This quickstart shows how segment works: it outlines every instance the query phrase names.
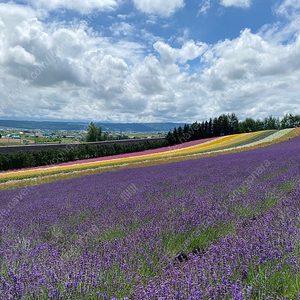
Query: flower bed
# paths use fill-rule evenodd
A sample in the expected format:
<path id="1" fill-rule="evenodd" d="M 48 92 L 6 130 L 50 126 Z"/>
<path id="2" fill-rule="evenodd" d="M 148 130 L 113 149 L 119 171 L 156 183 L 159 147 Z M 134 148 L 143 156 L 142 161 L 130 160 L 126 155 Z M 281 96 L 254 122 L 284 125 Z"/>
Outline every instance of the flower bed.
<path id="1" fill-rule="evenodd" d="M 0 226 L 1 292 L 8 299 L 210 299 L 297 299 L 300 288 L 298 276 L 300 265 L 299 257 L 300 223 L 300 192 L 299 187 L 300 137 L 274 145 L 250 151 L 143 168 L 127 169 L 15 190 L 1 191 L 0 214 L 1 221 Z"/>

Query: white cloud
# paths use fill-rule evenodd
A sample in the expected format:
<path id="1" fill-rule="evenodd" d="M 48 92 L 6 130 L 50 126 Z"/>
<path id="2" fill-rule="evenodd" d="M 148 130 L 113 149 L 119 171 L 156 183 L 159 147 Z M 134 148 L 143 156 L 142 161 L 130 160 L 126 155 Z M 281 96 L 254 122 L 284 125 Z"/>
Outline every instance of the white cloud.
<path id="1" fill-rule="evenodd" d="M 201 7 L 199 11 L 198 12 L 198 16 L 199 14 L 203 15 L 206 15 L 211 6 L 211 0 L 202 0 L 202 2 L 200 6 Z"/>
<path id="2" fill-rule="evenodd" d="M 186 63 L 187 61 L 196 59 L 196 58 L 201 56 L 205 51 L 207 49 L 207 45 L 203 43 L 199 43 L 195 44 L 196 43 L 192 40 L 187 42 L 186 42 L 178 52 L 178 58 L 181 63 Z"/>
<path id="3" fill-rule="evenodd" d="M 113 33 L 113 35 L 118 36 L 122 35 L 127 36 L 131 36 L 133 35 L 135 30 L 134 26 L 130 25 L 131 24 L 124 22 L 120 22 L 122 23 L 114 23 L 110 28 L 110 29 Z"/>
<path id="4" fill-rule="evenodd" d="M 225 7 L 231 7 L 244 8 L 249 8 L 251 5 L 253 0 L 219 0 L 220 5 L 221 5 Z M 206 15 L 211 7 L 214 0 L 202 0 L 201 5 L 200 3 L 200 8 L 198 12 L 198 16 L 201 15 Z"/>
<path id="5" fill-rule="evenodd" d="M 175 48 L 164 40 L 160 40 L 143 29 L 140 35 L 145 37 L 142 43 L 130 38 L 139 32 L 131 23 L 116 23 L 112 27 L 113 32 L 119 32 L 118 38 L 101 35 L 82 23 L 75 25 L 43 22 L 43 12 L 23 6 L 13 5 L 6 15 L 1 13 L 0 54 L 0 114 L 1 118 L 80 119 L 123 122 L 144 121 L 178 121 L 189 122 L 219 115 L 228 112 L 236 112 L 239 117 L 264 117 L 270 114 L 281 116 L 286 112 L 299 111 L 300 105 L 295 99 L 299 99 L 300 69 L 300 38 L 298 34 L 292 39 L 281 42 L 282 38 L 291 33 L 290 24 L 267 26 L 258 33 L 253 33 L 248 29 L 244 30 L 234 39 L 227 39 L 211 45 L 192 40 L 180 39 L 181 46 Z M 0 10 L 4 11 L 9 7 L 1 3 Z"/>
<path id="6" fill-rule="evenodd" d="M 251 6 L 252 0 L 221 0 L 220 3 L 222 5 L 226 7 L 232 7 L 230 6 L 244 8 L 249 8 Z"/>
<path id="7" fill-rule="evenodd" d="M 149 15 L 147 21 L 146 19 L 146 24 L 149 25 L 156 25 L 157 23 L 158 17 L 155 15 Z"/>
<path id="8" fill-rule="evenodd" d="M 134 12 L 132 12 L 129 14 L 124 15 L 126 14 L 118 14 L 117 17 L 122 20 L 125 21 L 126 19 L 133 18 L 135 16 Z"/>
<path id="9" fill-rule="evenodd" d="M 14 47 L 10 47 L 8 51 L 8 56 L 16 63 L 22 65 L 27 65 L 34 64 L 35 62 L 35 56 L 28 52 L 22 47 L 19 45 L 18 45 Z"/>
<path id="10" fill-rule="evenodd" d="M 190 31 L 188 28 L 185 28 L 182 33 L 183 33 L 182 36 L 177 37 L 176 39 L 179 44 L 183 44 L 184 43 L 189 39 Z M 172 37 L 171 38 L 172 40 Z"/>
<path id="11" fill-rule="evenodd" d="M 42 10 L 35 10 L 31 8 L 26 6 L 16 5 L 12 3 L 0 3 L 0 14 L 3 25 L 4 23 L 6 28 L 11 28 L 20 24 L 21 22 L 30 18 L 39 18 L 43 19 L 47 14 Z"/>
<path id="12" fill-rule="evenodd" d="M 275 6 L 275 13 L 280 16 L 287 18 L 290 22 L 289 26 L 285 30 L 289 33 L 294 32 L 299 32 L 300 30 L 300 2 L 297 0 L 284 0 L 283 2 Z"/>
<path id="13" fill-rule="evenodd" d="M 297 12 L 295 11 L 300 10 L 300 2 L 297 0 L 285 0 L 275 7 L 275 12 L 278 14 L 286 16 L 292 16 Z"/>
<path id="14" fill-rule="evenodd" d="M 207 46 L 203 43 L 194 44 L 196 43 L 192 40 L 187 42 L 183 45 L 181 49 L 175 49 L 168 45 L 163 42 L 156 42 L 153 47 L 160 54 L 162 63 L 165 64 L 172 64 L 178 61 L 183 64 L 190 60 L 193 60 L 202 55 L 206 49 Z"/>
<path id="15" fill-rule="evenodd" d="M 162 63 L 167 65 L 175 63 L 175 62 L 177 58 L 177 51 L 167 44 L 163 42 L 158 42 L 153 45 L 154 49 L 160 54 Z"/>
<path id="16" fill-rule="evenodd" d="M 27 1 L 32 7 L 46 9 L 46 10 L 50 10 L 67 9 L 79 11 L 81 13 L 88 13 L 94 10 L 107 11 L 115 9 L 118 5 L 118 2 L 115 0 L 91 0 L 87 1 L 75 0 L 38 0 L 40 1 L 32 0 L 27 0 Z"/>
<path id="17" fill-rule="evenodd" d="M 177 11 L 178 10 L 184 7 L 184 0 L 133 0 L 133 2 L 137 9 L 145 13 L 150 14 L 161 15 L 159 16 L 167 17 L 171 15 Z"/>

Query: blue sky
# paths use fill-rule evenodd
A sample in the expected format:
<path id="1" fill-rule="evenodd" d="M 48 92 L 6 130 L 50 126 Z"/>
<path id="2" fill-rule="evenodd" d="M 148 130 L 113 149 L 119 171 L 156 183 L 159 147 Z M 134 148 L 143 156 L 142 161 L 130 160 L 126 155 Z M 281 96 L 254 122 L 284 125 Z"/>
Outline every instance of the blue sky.
<path id="1" fill-rule="evenodd" d="M 200 121 L 226 113 L 235 112 L 242 120 L 246 117 L 263 118 L 270 115 L 282 117 L 286 113 L 299 113 L 300 49 L 300 4 L 298 0 L 118 0 L 92 0 L 88 1 L 70 0 L 59 1 L 43 0 L 1 1 L 0 9 L 0 119 L 73 120 L 125 122 L 189 122 Z"/>

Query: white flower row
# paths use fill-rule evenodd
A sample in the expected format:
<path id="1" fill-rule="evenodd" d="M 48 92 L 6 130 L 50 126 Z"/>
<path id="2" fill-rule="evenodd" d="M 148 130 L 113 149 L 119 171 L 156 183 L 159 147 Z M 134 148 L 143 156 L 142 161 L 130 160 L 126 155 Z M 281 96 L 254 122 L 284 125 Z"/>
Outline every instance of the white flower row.
<path id="1" fill-rule="evenodd" d="M 249 144 L 244 145 L 235 147 L 226 148 L 218 150 L 214 150 L 202 153 L 205 154 L 218 153 L 225 152 L 230 150 L 239 149 L 250 147 L 256 145 L 263 144 L 261 143 L 271 142 L 280 138 L 284 136 L 294 129 L 283 129 L 285 130 L 281 130 L 259 141 L 254 142 Z M 193 156 L 200 155 L 196 153 L 192 155 L 190 156 Z"/>
<path id="2" fill-rule="evenodd" d="M 289 132 L 293 130 L 293 128 L 291 129 L 285 129 L 278 131 L 267 137 L 261 140 L 250 143 L 246 145 L 230 148 L 231 149 L 236 148 L 234 149 L 238 149 L 246 147 L 250 147 L 256 145 L 258 145 L 264 143 L 271 142 L 280 138 L 284 136 L 289 133 Z"/>

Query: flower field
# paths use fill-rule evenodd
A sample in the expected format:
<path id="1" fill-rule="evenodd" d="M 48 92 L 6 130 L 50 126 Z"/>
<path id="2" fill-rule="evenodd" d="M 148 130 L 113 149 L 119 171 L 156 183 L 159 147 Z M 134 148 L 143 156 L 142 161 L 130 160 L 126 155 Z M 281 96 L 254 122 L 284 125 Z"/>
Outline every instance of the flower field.
<path id="1" fill-rule="evenodd" d="M 4 191 L 0 191 L 0 259 L 1 269 L 0 299 L 155 299 L 159 300 L 188 299 L 298 299 L 300 288 L 299 274 L 300 270 L 300 136 L 277 144 L 248 151 L 145 167 L 125 169 L 39 185 Z M 227 146 L 225 138 L 220 138 L 217 147 Z M 276 139 L 282 138 L 290 132 L 278 134 Z"/>
<path id="2" fill-rule="evenodd" d="M 239 134 L 222 137 L 205 139 L 181 144 L 170 147 L 128 154 L 124 154 L 108 157 L 104 157 L 95 159 L 91 159 L 75 162 L 64 163 L 59 165 L 53 165 L 13 171 L 0 172 L 0 189 L 10 188 L 25 185 L 29 182 L 25 179 L 32 178 L 39 179 L 30 183 L 35 184 L 39 182 L 47 182 L 47 180 L 56 180 L 80 176 L 80 170 L 85 176 L 87 170 L 94 169 L 91 173 L 98 173 L 124 166 L 129 167 L 143 164 L 150 161 L 150 166 L 155 160 L 157 164 L 164 163 L 164 160 L 171 160 L 175 161 L 186 156 L 192 158 L 202 156 L 223 154 L 252 149 L 261 147 L 287 140 L 300 134 L 299 128 L 294 129 L 287 129 L 276 132 L 265 131 L 250 133 Z M 68 176 L 58 175 L 62 173 L 68 173 Z"/>

